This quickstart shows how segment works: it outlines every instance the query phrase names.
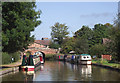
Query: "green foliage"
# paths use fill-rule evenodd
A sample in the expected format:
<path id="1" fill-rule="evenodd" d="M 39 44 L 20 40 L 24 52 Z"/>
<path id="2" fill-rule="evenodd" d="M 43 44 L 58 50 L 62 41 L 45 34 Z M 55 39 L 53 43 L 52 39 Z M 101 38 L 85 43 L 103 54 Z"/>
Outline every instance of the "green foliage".
<path id="1" fill-rule="evenodd" d="M 103 64 L 109 64 L 107 63 L 110 62 L 105 59 L 101 60 L 103 59 L 99 58 L 96 60 L 91 61 L 94 63 Z"/>
<path id="2" fill-rule="evenodd" d="M 62 50 L 61 52 L 66 54 L 67 52 L 67 55 L 70 51 L 74 50 L 75 46 L 73 45 L 75 45 L 74 38 L 73 37 L 69 38 L 64 39 L 63 43 L 62 44 L 62 48 L 61 46 Z"/>
<path id="3" fill-rule="evenodd" d="M 82 28 L 75 32 L 75 37 L 74 35 L 75 39 L 75 52 L 79 54 L 80 52 L 80 54 L 83 53 L 88 53 L 89 52 L 89 48 L 92 46 L 92 42 L 93 32 L 88 26 L 82 26 Z"/>
<path id="4" fill-rule="evenodd" d="M 104 38 L 108 38 L 109 36 L 109 32 L 108 34 L 109 29 L 113 26 L 108 23 L 104 24 L 106 25 L 100 24 L 96 24 L 93 29 L 94 33 L 93 34 L 93 40 L 92 38 L 93 45 L 101 43 L 99 44 L 102 44 L 102 39 Z"/>
<path id="5" fill-rule="evenodd" d="M 2 54 L 2 64 L 7 64 L 11 62 L 11 58 L 9 54 L 5 52 L 3 53 Z"/>
<path id="6" fill-rule="evenodd" d="M 54 42 L 50 42 L 49 48 L 52 48 L 57 49 L 61 46 L 60 45 Z"/>
<path id="7" fill-rule="evenodd" d="M 14 58 L 14 62 L 18 61 L 20 58 L 20 53 L 18 52 L 8 54 L 7 52 L 2 52 L 2 64 L 8 64 L 12 62 L 12 58 L 11 60 L 12 56 Z"/>
<path id="8" fill-rule="evenodd" d="M 82 28 L 75 32 L 75 36 L 73 36 L 80 39 L 81 37 L 87 40 L 90 48 L 92 45 L 93 32 L 88 26 L 82 26 Z"/>
<path id="9" fill-rule="evenodd" d="M 87 54 L 88 52 L 89 47 L 88 40 L 83 37 L 76 39 L 75 42 L 75 52 L 78 54 Z"/>
<path id="10" fill-rule="evenodd" d="M 46 54 L 45 57 L 46 60 L 55 60 L 55 58 L 56 54 Z"/>
<path id="11" fill-rule="evenodd" d="M 110 37 L 109 37 L 111 41 L 106 44 L 106 49 L 107 53 L 111 54 L 112 56 L 112 60 L 115 61 L 120 61 L 120 28 L 116 26 L 112 28 L 109 30 Z"/>
<path id="12" fill-rule="evenodd" d="M 13 53 L 9 54 L 10 56 L 14 58 L 14 62 L 18 61 L 20 58 L 20 53 L 18 52 Z"/>
<path id="13" fill-rule="evenodd" d="M 34 41 L 34 36 L 30 37 L 30 32 L 33 31 L 34 31 L 35 27 L 37 27 L 41 22 L 41 21 L 36 19 L 40 18 L 40 13 L 42 12 L 38 11 L 35 11 L 36 6 L 34 2 L 3 2 L 2 5 L 2 35 L 3 49 L 1 49 L 5 52 L 12 53 L 16 52 L 20 50 L 23 51 L 23 48 L 27 48 L 27 47 L 30 43 Z"/>
<path id="14" fill-rule="evenodd" d="M 108 62 L 110 62 L 105 59 L 101 60 L 101 63 L 104 64 L 108 64 Z"/>
<path id="15" fill-rule="evenodd" d="M 66 38 L 69 33 L 67 30 L 68 30 L 68 26 L 64 25 L 66 24 L 61 24 L 57 22 L 56 24 L 55 22 L 55 25 L 51 27 L 52 31 L 51 33 L 52 39 L 55 41 L 53 42 L 57 42 L 60 46 L 62 43 L 64 38 Z"/>
<path id="16" fill-rule="evenodd" d="M 92 37 L 92 35 L 93 31 L 87 26 L 82 26 L 82 28 L 75 32 L 75 37 L 83 37 L 83 36 L 88 39 L 91 39 Z"/>
<path id="17" fill-rule="evenodd" d="M 106 54 L 105 47 L 105 46 L 101 44 L 97 44 L 93 46 L 90 48 L 90 53 L 91 55 L 95 55 L 100 58 L 102 54 Z"/>

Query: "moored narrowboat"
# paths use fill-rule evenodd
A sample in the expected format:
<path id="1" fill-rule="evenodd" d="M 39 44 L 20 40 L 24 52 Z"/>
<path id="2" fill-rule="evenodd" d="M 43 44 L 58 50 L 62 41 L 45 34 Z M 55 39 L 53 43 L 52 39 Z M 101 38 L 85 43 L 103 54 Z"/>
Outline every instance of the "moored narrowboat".
<path id="1" fill-rule="evenodd" d="M 32 71 L 30 72 L 34 71 L 35 68 L 39 65 L 44 63 L 43 57 L 41 53 L 39 52 L 37 52 L 33 55 L 29 55 L 29 57 L 28 57 L 25 55 L 23 55 L 23 61 L 22 59 L 21 69 L 24 71 Z"/>
<path id="2" fill-rule="evenodd" d="M 78 64 L 91 65 L 92 63 L 91 59 L 92 61 L 91 55 L 87 54 L 80 54 L 79 58 L 77 60 Z"/>

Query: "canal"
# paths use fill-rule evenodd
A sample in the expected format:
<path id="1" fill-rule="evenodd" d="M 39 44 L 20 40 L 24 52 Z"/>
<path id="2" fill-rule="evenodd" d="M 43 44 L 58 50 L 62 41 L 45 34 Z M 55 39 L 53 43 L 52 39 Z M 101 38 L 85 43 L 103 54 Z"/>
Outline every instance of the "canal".
<path id="1" fill-rule="evenodd" d="M 24 72 L 20 71 L 18 72 L 9 74 L 2 77 L 2 81 L 26 81 L 24 82 L 29 81 L 120 81 L 120 72 L 115 71 L 108 69 L 96 66 L 86 65 L 77 65 L 71 64 L 66 62 L 66 63 L 58 61 L 46 61 L 44 65 L 39 65 L 41 66 L 37 67 L 35 72 L 33 73 L 35 74 L 31 74 Z"/>

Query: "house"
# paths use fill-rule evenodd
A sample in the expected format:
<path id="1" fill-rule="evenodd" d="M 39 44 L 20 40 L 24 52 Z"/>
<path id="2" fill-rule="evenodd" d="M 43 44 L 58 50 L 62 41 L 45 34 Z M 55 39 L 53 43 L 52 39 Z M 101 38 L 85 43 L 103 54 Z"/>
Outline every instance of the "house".
<path id="1" fill-rule="evenodd" d="M 31 45 L 27 47 L 29 48 L 49 48 L 50 42 L 51 41 L 47 38 L 42 38 L 42 40 L 35 40 L 34 43 L 30 44 Z"/>
<path id="2" fill-rule="evenodd" d="M 112 60 L 112 56 L 110 55 L 101 55 L 102 61 L 104 59 L 108 60 Z"/>

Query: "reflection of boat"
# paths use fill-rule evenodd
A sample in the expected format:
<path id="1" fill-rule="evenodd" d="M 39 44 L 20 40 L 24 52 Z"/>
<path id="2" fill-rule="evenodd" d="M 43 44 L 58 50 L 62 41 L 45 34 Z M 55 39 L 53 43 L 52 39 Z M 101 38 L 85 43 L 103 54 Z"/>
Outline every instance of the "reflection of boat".
<path id="1" fill-rule="evenodd" d="M 92 64 L 91 60 L 91 56 L 87 54 L 81 54 L 77 60 L 78 64 L 83 64 L 88 65 Z"/>
<path id="2" fill-rule="evenodd" d="M 23 74 L 24 72 L 24 82 L 33 81 L 34 73 L 32 74 L 29 72 L 24 71 Z"/>
<path id="3" fill-rule="evenodd" d="M 81 68 L 82 74 L 91 74 L 92 72 L 92 70 L 91 65 L 82 65 Z"/>
<path id="4" fill-rule="evenodd" d="M 34 81 L 35 78 L 36 80 L 36 78 L 39 74 L 39 72 L 44 70 L 44 65 L 42 64 L 38 66 L 37 66 L 34 71 L 22 71 L 23 75 L 22 76 L 24 75 L 24 80 L 25 82 Z"/>
<path id="5" fill-rule="evenodd" d="M 21 68 L 24 72 L 25 71 L 33 72 L 35 68 L 39 65 L 44 63 L 43 56 L 41 52 L 37 52 L 33 55 L 29 55 L 29 57 L 25 57 L 27 56 L 25 54 L 23 57 Z"/>

